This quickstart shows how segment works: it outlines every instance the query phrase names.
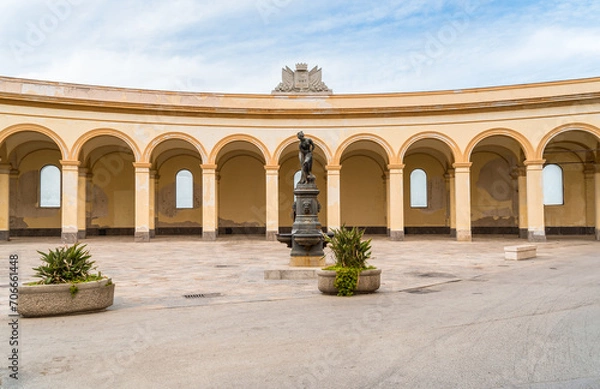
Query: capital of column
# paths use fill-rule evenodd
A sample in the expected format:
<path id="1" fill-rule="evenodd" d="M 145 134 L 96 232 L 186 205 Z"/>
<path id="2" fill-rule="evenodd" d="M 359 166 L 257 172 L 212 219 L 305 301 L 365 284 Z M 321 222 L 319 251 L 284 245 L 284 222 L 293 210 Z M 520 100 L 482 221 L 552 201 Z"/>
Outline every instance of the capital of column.
<path id="1" fill-rule="evenodd" d="M 339 174 L 339 173 L 341 170 L 341 165 L 326 165 L 325 168 L 328 174 Z"/>
<path id="2" fill-rule="evenodd" d="M 404 169 L 405 165 L 406 164 L 388 164 L 388 166 L 387 166 L 390 172 L 394 170 L 397 170 L 402 171 Z"/>
<path id="3" fill-rule="evenodd" d="M 451 168 L 449 168 L 444 175 L 444 178 L 447 179 L 451 179 L 455 177 L 455 169 Z"/>
<path id="4" fill-rule="evenodd" d="M 455 174 L 462 173 L 468 173 L 470 170 L 471 165 L 472 167 L 472 162 L 457 162 L 452 164 L 453 168 L 454 168 Z"/>
<path id="5" fill-rule="evenodd" d="M 0 174 L 10 174 L 12 169 L 12 165 L 7 163 L 5 164 L 0 164 Z"/>
<path id="6" fill-rule="evenodd" d="M 525 160 L 524 162 L 525 168 L 526 166 L 527 171 L 532 170 L 542 170 L 544 165 L 545 161 L 544 159 L 540 160 Z"/>
<path id="7" fill-rule="evenodd" d="M 200 166 L 203 170 L 208 171 L 213 170 L 211 171 L 216 171 L 217 167 L 217 165 L 215 164 L 200 164 Z"/>
<path id="8" fill-rule="evenodd" d="M 153 165 L 149 162 L 134 162 L 132 163 L 137 173 L 138 169 L 142 170 L 149 170 L 152 166 Z"/>
<path id="9" fill-rule="evenodd" d="M 59 160 L 60 163 L 62 167 L 63 171 L 77 171 L 80 164 L 80 161 L 76 160 L 75 161 L 67 160 Z"/>
<path id="10" fill-rule="evenodd" d="M 266 171 L 267 174 L 272 175 L 278 174 L 280 166 L 278 165 L 265 165 L 264 167 Z"/>

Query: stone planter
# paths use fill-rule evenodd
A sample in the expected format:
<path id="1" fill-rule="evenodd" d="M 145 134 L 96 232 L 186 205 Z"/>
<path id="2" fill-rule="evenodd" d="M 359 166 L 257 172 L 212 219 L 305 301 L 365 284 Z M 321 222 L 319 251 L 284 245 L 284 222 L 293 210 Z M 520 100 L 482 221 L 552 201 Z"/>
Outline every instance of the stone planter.
<path id="1" fill-rule="evenodd" d="M 365 270 L 360 273 L 357 286 L 354 292 L 355 294 L 368 293 L 373 293 L 380 287 L 381 273 L 381 269 L 371 269 L 369 270 Z M 338 292 L 334 285 L 336 271 L 332 270 L 317 270 L 318 282 L 318 288 L 322 293 L 329 294 L 337 294 Z"/>
<path id="2" fill-rule="evenodd" d="M 64 284 L 38 285 L 23 285 L 18 288 L 19 293 L 18 302 L 18 313 L 25 317 L 32 317 L 49 316 L 83 312 L 98 311 L 106 308 L 113 304 L 115 286 L 110 278 L 101 280 L 75 284 L 79 290 L 75 295 L 71 295 L 70 288 L 72 284 L 68 283 Z"/>

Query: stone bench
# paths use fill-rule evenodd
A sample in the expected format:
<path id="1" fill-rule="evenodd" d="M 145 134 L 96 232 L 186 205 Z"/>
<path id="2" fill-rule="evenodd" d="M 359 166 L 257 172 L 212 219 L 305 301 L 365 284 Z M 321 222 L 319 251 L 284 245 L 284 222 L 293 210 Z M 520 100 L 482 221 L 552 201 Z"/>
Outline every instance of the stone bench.
<path id="1" fill-rule="evenodd" d="M 536 253 L 537 245 L 518 245 L 516 246 L 508 246 L 504 247 L 505 257 L 506 260 L 522 260 L 536 257 Z"/>

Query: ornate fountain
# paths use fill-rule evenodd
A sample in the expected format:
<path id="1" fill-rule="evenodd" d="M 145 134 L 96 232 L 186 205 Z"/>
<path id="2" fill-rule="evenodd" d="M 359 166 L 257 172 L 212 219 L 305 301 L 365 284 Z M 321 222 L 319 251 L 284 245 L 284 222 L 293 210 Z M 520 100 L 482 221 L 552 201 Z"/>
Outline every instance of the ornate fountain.
<path id="1" fill-rule="evenodd" d="M 301 169 L 301 178 L 294 190 L 295 200 L 293 207 L 294 219 L 291 233 L 283 234 L 277 234 L 277 240 L 285 244 L 292 249 L 291 253 L 290 266 L 321 267 L 325 264 L 323 248 L 326 244 L 318 216 L 321 207 L 317 198 L 319 191 L 315 182 L 315 177 L 312 173 L 312 154 L 315 146 L 311 139 L 304 137 L 303 131 L 296 134 L 300 140 L 299 154 Z"/>

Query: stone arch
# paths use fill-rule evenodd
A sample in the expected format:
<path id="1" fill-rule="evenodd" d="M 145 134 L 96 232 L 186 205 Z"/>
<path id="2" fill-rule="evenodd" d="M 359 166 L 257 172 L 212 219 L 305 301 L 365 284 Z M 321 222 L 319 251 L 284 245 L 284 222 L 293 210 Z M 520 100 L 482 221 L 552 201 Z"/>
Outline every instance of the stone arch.
<path id="1" fill-rule="evenodd" d="M 280 143 L 273 154 L 273 159 L 272 164 L 276 165 L 280 163 L 280 160 L 284 150 L 290 145 L 297 141 L 298 139 L 296 135 L 289 137 Z M 304 134 L 309 138 L 313 140 L 316 146 L 317 146 L 322 150 L 325 155 L 326 159 L 326 163 L 329 164 L 332 158 L 332 154 L 330 149 L 324 141 L 318 137 L 312 134 Z"/>
<path id="2" fill-rule="evenodd" d="M 186 141 L 195 147 L 199 153 L 201 158 L 203 162 L 208 160 L 208 156 L 206 151 L 201 143 L 194 137 L 188 134 L 180 132 L 169 132 L 160 135 L 154 138 L 147 146 L 142 155 L 142 162 L 149 162 L 151 157 L 152 153 L 157 146 L 164 141 L 172 139 L 178 139 Z"/>
<path id="3" fill-rule="evenodd" d="M 134 155 L 136 162 L 147 162 L 147 160 L 142 160 L 142 155 L 137 145 L 133 139 L 124 133 L 120 131 L 114 129 L 106 128 L 100 128 L 102 129 L 97 129 L 87 132 L 78 138 L 73 146 L 70 156 L 70 160 L 75 160 L 79 158 L 79 154 L 84 144 L 89 140 L 96 137 L 101 136 L 112 136 L 117 138 L 125 142 L 130 148 Z"/>
<path id="4" fill-rule="evenodd" d="M 345 150 L 352 144 L 356 142 L 363 141 L 370 141 L 375 143 L 382 147 L 386 154 L 387 159 L 389 164 L 396 163 L 396 157 L 393 149 L 386 140 L 376 135 L 365 133 L 359 133 L 351 136 L 343 141 L 337 149 L 335 154 L 331 162 L 332 165 L 339 165 L 341 161 L 342 156 Z"/>
<path id="5" fill-rule="evenodd" d="M 228 144 L 236 141 L 247 142 L 255 146 L 260 150 L 262 154 L 266 164 L 271 164 L 272 159 L 268 149 L 265 144 L 255 137 L 250 135 L 244 134 L 235 134 L 226 137 L 217 142 L 213 148 L 208 158 L 207 164 L 215 164 L 220 151 Z"/>
<path id="6" fill-rule="evenodd" d="M 397 158 L 401 164 L 404 159 L 405 155 L 409 148 L 415 143 L 421 140 L 428 139 L 433 139 L 438 140 L 442 142 L 448 146 L 452 153 L 454 161 L 461 161 L 463 157 L 459 147 L 453 139 L 444 134 L 437 132 L 424 132 L 415 135 L 410 138 L 406 141 L 404 143 L 400 149 Z"/>
<path id="7" fill-rule="evenodd" d="M 65 142 L 60 136 L 53 131 L 46 127 L 37 124 L 27 123 L 22 123 L 24 124 L 19 124 L 8 127 L 0 132 L 0 145 L 10 136 L 17 133 L 22 132 L 31 131 L 40 133 L 47 136 L 55 142 L 61 153 L 61 158 L 66 159 L 69 154 L 69 152 Z"/>
<path id="8" fill-rule="evenodd" d="M 505 136 L 514 139 L 521 147 L 525 155 L 525 160 L 530 160 L 534 157 L 535 153 L 530 141 L 522 134 L 514 130 L 506 128 L 494 128 L 481 132 L 470 141 L 465 150 L 462 161 L 457 160 L 456 162 L 469 162 L 473 150 L 482 140 L 494 136 Z"/>
<path id="9" fill-rule="evenodd" d="M 535 153 L 535 160 L 542 160 L 545 148 L 553 138 L 562 133 L 570 131 L 584 131 L 596 136 L 600 141 L 600 129 L 594 126 L 588 124 L 575 122 L 576 123 L 571 123 L 560 126 L 552 130 L 543 137 L 539 144 Z"/>

